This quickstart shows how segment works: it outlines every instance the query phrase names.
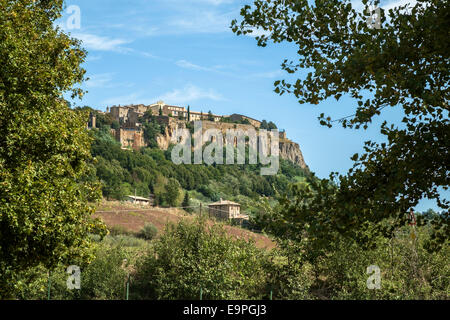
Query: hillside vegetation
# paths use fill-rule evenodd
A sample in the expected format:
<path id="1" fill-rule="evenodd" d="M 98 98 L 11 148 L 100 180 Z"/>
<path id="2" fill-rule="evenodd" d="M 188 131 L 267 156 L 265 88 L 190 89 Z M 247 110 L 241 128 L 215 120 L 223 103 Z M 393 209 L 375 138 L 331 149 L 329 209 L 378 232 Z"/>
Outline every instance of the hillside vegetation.
<path id="1" fill-rule="evenodd" d="M 92 147 L 92 154 L 97 160 L 92 164 L 89 179 L 93 180 L 98 179 L 102 184 L 103 196 L 109 199 L 123 200 L 126 195 L 135 195 L 146 197 L 154 193 L 156 205 L 170 207 L 181 206 L 187 191 L 191 203 L 195 205 L 217 201 L 221 198 L 234 201 L 240 203 L 243 211 L 250 214 L 257 211 L 257 204 L 262 196 L 272 198 L 278 193 L 283 193 L 287 192 L 289 184 L 300 181 L 312 176 L 311 172 L 281 158 L 279 174 L 272 176 L 260 176 L 260 165 L 184 165 L 175 165 L 171 160 L 171 148 L 165 151 L 159 149 L 154 142 L 156 133 L 160 132 L 159 125 L 153 122 L 144 123 L 146 138 L 150 146 L 142 148 L 138 151 L 132 150 L 123 150 L 118 142 L 111 136 L 110 131 L 113 122 L 105 116 L 97 114 L 99 128 L 91 130 L 94 140 Z"/>

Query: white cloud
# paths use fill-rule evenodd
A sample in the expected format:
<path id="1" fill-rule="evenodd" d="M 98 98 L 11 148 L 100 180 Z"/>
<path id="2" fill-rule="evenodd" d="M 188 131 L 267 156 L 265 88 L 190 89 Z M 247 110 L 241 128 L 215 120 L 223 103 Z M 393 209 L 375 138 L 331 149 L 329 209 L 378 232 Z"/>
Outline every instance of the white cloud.
<path id="1" fill-rule="evenodd" d="M 273 78 L 278 77 L 283 75 L 283 71 L 281 70 L 276 70 L 274 71 L 263 72 L 251 74 L 250 73 L 249 77 L 256 78 Z"/>
<path id="2" fill-rule="evenodd" d="M 245 35 L 252 37 L 259 37 L 264 35 L 268 37 L 269 37 L 271 33 L 270 31 L 266 31 L 262 29 L 260 29 L 252 28 L 252 33 L 248 33 Z"/>
<path id="3" fill-rule="evenodd" d="M 90 76 L 89 75 L 89 80 L 84 83 L 86 83 L 86 87 L 90 88 L 109 87 L 111 86 L 111 82 L 113 79 L 114 74 L 112 73 L 103 73 L 101 74 L 97 74 Z"/>
<path id="4" fill-rule="evenodd" d="M 408 4 L 410 4 L 410 6 L 414 6 L 417 2 L 416 0 L 392 0 L 388 1 L 382 1 L 381 5 L 381 9 L 382 8 L 387 11 L 396 7 L 401 6 Z M 354 0 L 352 1 L 351 2 L 352 6 L 357 12 L 361 12 L 364 10 L 364 6 L 362 2 L 362 0 Z"/>
<path id="5" fill-rule="evenodd" d="M 200 0 L 200 2 L 205 2 L 205 3 L 217 6 L 217 5 L 228 4 L 234 2 L 234 0 Z"/>
<path id="6" fill-rule="evenodd" d="M 188 10 L 184 10 L 167 21 L 167 28 L 165 28 L 165 33 L 174 34 L 199 33 L 212 33 L 231 32 L 230 27 L 231 22 L 234 12 L 221 13 L 214 10 L 194 10 L 190 9 Z"/>
<path id="7" fill-rule="evenodd" d="M 166 2 L 178 5 L 190 5 L 188 6 L 197 5 L 195 6 L 204 5 L 210 5 L 217 6 L 221 5 L 230 4 L 234 2 L 236 2 L 236 0 L 163 0 Z"/>
<path id="8" fill-rule="evenodd" d="M 184 60 L 179 60 L 175 62 L 176 65 L 182 68 L 196 71 L 213 72 L 221 75 L 226 76 L 236 77 L 237 75 L 233 73 L 224 70 L 228 69 L 229 67 L 222 65 L 215 65 L 211 67 L 207 67 L 198 65 L 183 59 Z"/>
<path id="9" fill-rule="evenodd" d="M 126 54 L 132 54 L 140 55 L 147 58 L 158 59 L 158 57 L 148 52 L 144 51 L 137 50 L 132 48 L 121 46 L 132 42 L 132 40 L 119 39 L 114 39 L 107 37 L 103 37 L 92 34 L 82 33 L 76 33 L 71 35 L 73 37 L 78 39 L 82 41 L 81 46 L 88 50 L 97 51 L 108 51 L 121 53 Z M 98 59 L 98 58 L 89 59 L 88 57 L 88 61 L 94 61 Z"/>
<path id="10" fill-rule="evenodd" d="M 396 7 L 403 6 L 407 4 L 408 4 L 411 6 L 415 6 L 417 2 L 416 0 L 394 0 L 396 1 L 391 1 L 391 2 L 381 7 L 387 11 Z"/>
<path id="11" fill-rule="evenodd" d="M 143 103 L 144 104 L 151 104 L 161 100 L 169 104 L 183 105 L 204 99 L 206 100 L 221 101 L 226 100 L 223 96 L 212 89 L 204 89 L 191 84 L 189 84 L 180 89 L 175 89 L 159 96 L 150 98 L 147 96 L 145 92 L 135 92 L 125 95 L 112 97 L 102 101 L 102 105 L 108 106 L 117 105 L 123 105 Z"/>
<path id="12" fill-rule="evenodd" d="M 217 101 L 225 100 L 222 95 L 216 92 L 212 89 L 206 90 L 198 87 L 194 85 L 190 84 L 181 89 L 176 89 L 166 93 L 155 99 L 155 101 L 162 100 L 170 104 L 184 104 L 202 99 Z"/>
<path id="13" fill-rule="evenodd" d="M 107 37 L 103 37 L 92 34 L 82 33 L 75 33 L 71 36 L 82 41 L 82 46 L 89 50 L 104 51 L 110 51 L 125 52 L 130 50 L 121 46 L 125 44 L 132 42 L 130 40 L 120 39 L 114 39 Z"/>
<path id="14" fill-rule="evenodd" d="M 104 105 L 108 106 L 117 105 L 123 105 L 134 104 L 138 102 L 138 101 L 141 97 L 141 93 L 139 92 L 135 92 L 129 94 L 120 96 L 112 97 L 102 101 L 101 104 Z"/>
<path id="15" fill-rule="evenodd" d="M 86 59 L 86 63 L 87 62 L 97 61 L 102 59 L 102 56 L 100 55 L 91 55 L 89 53 Z"/>
<path id="16" fill-rule="evenodd" d="M 194 70 L 203 71 L 213 71 L 213 69 L 211 68 L 204 67 L 197 65 L 185 60 L 178 60 L 176 63 L 176 65 L 182 68 Z"/>

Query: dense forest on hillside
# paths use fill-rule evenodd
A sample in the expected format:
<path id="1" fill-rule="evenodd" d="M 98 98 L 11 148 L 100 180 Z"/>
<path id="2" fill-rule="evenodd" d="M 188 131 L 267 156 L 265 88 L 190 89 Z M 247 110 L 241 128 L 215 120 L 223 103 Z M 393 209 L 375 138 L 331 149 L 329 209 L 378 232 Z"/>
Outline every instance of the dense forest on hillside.
<path id="1" fill-rule="evenodd" d="M 310 172 L 284 159 L 280 159 L 280 169 L 278 174 L 273 176 L 260 176 L 261 165 L 204 165 L 176 165 L 171 160 L 171 148 L 165 151 L 159 149 L 156 145 L 155 137 L 161 130 L 160 126 L 150 118 L 144 124 L 144 135 L 150 146 L 137 151 L 121 149 L 120 143 L 110 134 L 110 130 L 114 123 L 109 116 L 97 113 L 97 129 L 90 130 L 94 140 L 92 147 L 92 154 L 96 159 L 91 167 L 90 179 L 98 179 L 102 184 L 102 191 L 105 198 L 121 200 L 126 196 L 135 194 L 139 196 L 147 197 L 151 194 L 155 195 L 156 204 L 162 206 L 180 206 L 187 191 L 193 203 L 217 201 L 221 198 L 241 203 L 243 211 L 250 213 L 256 210 L 256 204 L 262 196 L 272 198 L 277 194 L 286 193 L 291 183 L 299 182 L 313 176 Z"/>

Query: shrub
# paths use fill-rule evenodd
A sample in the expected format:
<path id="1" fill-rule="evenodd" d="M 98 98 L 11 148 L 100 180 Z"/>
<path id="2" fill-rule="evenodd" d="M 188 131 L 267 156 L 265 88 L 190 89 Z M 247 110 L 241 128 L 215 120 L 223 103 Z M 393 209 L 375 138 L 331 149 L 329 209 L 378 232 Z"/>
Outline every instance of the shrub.
<path id="1" fill-rule="evenodd" d="M 147 240 L 151 240 L 155 238 L 157 234 L 157 229 L 154 225 L 150 223 L 146 223 L 144 227 L 141 230 L 138 235 L 140 235 L 138 236 Z"/>
<path id="2" fill-rule="evenodd" d="M 265 291 L 266 283 L 266 275 L 263 266 L 266 257 L 263 251 L 255 247 L 253 243 L 242 240 L 235 240 L 225 235 L 223 227 L 219 225 L 207 226 L 204 219 L 197 219 L 193 222 L 182 220 L 178 225 L 167 225 L 166 231 L 147 254 L 143 256 L 137 266 L 132 287 L 133 298 L 154 299 L 198 299 L 200 290 L 203 289 L 203 298 L 208 299 L 260 299 L 269 293 Z"/>
<path id="3" fill-rule="evenodd" d="M 120 225 L 116 225 L 111 227 L 110 226 L 109 231 L 111 236 L 126 235 L 131 235 L 134 233 L 128 230 L 124 227 Z"/>

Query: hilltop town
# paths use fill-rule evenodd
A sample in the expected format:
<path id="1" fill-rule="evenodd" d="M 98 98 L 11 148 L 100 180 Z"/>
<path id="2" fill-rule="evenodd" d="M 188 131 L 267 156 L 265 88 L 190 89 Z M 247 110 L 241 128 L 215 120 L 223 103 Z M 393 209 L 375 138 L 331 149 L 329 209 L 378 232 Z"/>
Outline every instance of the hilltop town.
<path id="1" fill-rule="evenodd" d="M 162 101 L 157 102 L 149 105 L 137 104 L 107 107 L 106 113 L 96 110 L 98 113 L 107 114 L 120 125 L 118 128 L 112 128 L 111 133 L 124 149 L 137 149 L 147 146 L 148 142 L 144 140 L 143 120 L 145 115 L 150 113 L 155 118 L 157 122 L 165 126 L 165 132 L 158 135 L 156 139 L 159 148 L 166 150 L 169 146 L 174 131 L 178 128 L 185 128 L 187 123 L 195 121 L 202 121 L 204 130 L 215 128 L 224 132 L 228 129 L 238 129 L 246 130 L 250 128 L 258 129 L 266 129 L 277 128 L 273 123 L 272 127 L 268 127 L 266 121 L 261 121 L 242 114 L 219 115 L 190 110 L 190 107 L 186 108 L 181 106 L 169 105 Z M 303 168 L 307 168 L 302 153 L 298 144 L 288 139 L 284 130 L 279 133 L 280 157 L 296 164 Z M 94 113 L 91 113 L 88 125 L 89 128 L 96 127 L 96 117 Z"/>

